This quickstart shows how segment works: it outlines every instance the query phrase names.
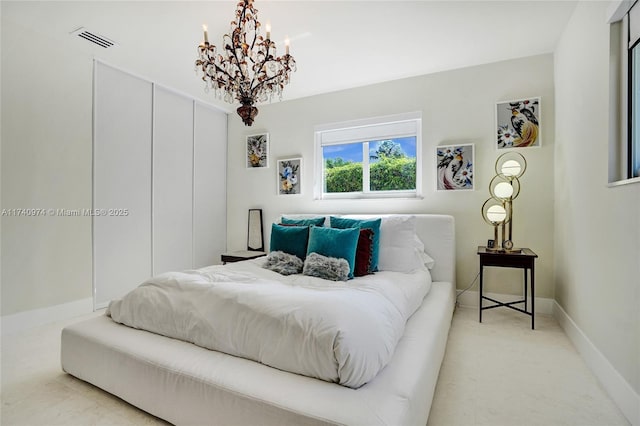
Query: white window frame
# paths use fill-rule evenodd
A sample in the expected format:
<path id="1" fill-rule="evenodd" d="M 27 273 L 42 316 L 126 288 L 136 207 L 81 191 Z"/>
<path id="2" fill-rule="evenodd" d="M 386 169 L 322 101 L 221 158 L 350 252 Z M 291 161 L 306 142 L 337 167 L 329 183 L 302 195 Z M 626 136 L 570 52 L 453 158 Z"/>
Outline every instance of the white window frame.
<path id="1" fill-rule="evenodd" d="M 613 187 L 633 183 L 640 183 L 640 177 L 633 177 L 629 164 L 632 153 L 631 142 L 631 125 L 630 107 L 631 101 L 629 87 L 630 76 L 629 72 L 631 68 L 629 63 L 630 41 L 630 32 L 628 14 L 634 5 L 635 1 L 623 0 L 613 4 L 609 10 L 610 36 L 610 52 L 612 60 L 610 62 L 610 97 L 609 160 L 608 186 Z M 640 3 L 635 8 L 637 13 L 640 9 Z"/>
<path id="2" fill-rule="evenodd" d="M 338 199 L 404 198 L 422 198 L 422 112 L 412 112 L 408 113 L 326 124 L 315 127 L 314 196 L 315 200 Z M 416 190 L 380 191 L 369 191 L 369 160 L 368 141 L 374 141 L 415 136 L 416 140 Z M 343 193 L 324 193 L 325 184 L 323 147 L 333 145 L 347 144 L 348 143 L 363 143 L 363 191 Z"/>

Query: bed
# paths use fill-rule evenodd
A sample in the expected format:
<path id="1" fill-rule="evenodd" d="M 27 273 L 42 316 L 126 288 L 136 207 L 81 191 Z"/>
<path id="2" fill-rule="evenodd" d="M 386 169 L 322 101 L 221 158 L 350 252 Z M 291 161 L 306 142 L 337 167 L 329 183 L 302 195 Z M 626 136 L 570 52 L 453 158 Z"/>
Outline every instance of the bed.
<path id="1" fill-rule="evenodd" d="M 64 371 L 78 378 L 93 384 L 154 415 L 175 424 L 256 425 L 314 425 L 325 424 L 360 425 L 426 425 L 440 367 L 444 354 L 455 301 L 455 234 L 453 217 L 441 215 L 411 215 L 415 220 L 416 232 L 424 244 L 425 250 L 435 261 L 430 273 L 432 280 L 431 288 L 419 307 L 408 320 L 390 362 L 371 380 L 356 389 L 276 369 L 254 361 L 203 348 L 190 343 L 118 324 L 106 315 L 65 327 L 62 333 L 61 363 Z M 374 216 L 347 216 L 361 219 Z"/>

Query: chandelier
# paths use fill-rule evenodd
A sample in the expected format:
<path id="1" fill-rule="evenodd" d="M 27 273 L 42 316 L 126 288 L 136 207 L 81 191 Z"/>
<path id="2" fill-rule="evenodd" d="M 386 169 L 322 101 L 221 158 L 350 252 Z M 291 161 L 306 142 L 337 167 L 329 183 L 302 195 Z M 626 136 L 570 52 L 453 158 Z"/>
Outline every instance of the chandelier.
<path id="1" fill-rule="evenodd" d="M 230 34 L 224 34 L 220 50 L 208 41 L 207 27 L 203 25 L 204 41 L 198 48 L 199 57 L 196 61 L 196 69 L 201 69 L 205 83 L 205 91 L 212 89 L 220 98 L 224 93 L 224 100 L 232 104 L 236 99 L 241 105 L 237 110 L 245 125 L 251 126 L 259 110 L 253 104 L 270 100 L 275 94 L 281 99 L 284 86 L 288 84 L 291 72 L 296 70 L 296 62 L 289 52 L 289 42 L 285 39 L 285 55 L 276 57 L 276 44 L 271 39 L 269 24 L 266 29 L 266 38 L 261 35 L 261 25 L 258 20 L 257 11 L 253 6 L 253 0 L 242 0 L 237 4 L 234 21 L 231 22 Z"/>

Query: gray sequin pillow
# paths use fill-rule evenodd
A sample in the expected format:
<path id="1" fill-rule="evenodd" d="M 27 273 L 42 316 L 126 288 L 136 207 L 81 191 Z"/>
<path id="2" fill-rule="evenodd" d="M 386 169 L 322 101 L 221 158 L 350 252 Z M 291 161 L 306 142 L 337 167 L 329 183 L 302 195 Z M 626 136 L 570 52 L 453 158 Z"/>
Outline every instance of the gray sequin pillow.
<path id="1" fill-rule="evenodd" d="M 294 255 L 280 251 L 275 251 L 269 253 L 263 267 L 283 275 L 299 274 L 303 268 L 303 263 L 301 259 Z"/>
<path id="2" fill-rule="evenodd" d="M 334 281 L 347 281 L 350 270 L 349 264 L 346 259 L 329 257 L 324 256 L 314 252 L 308 254 L 304 263 L 303 274 Z"/>

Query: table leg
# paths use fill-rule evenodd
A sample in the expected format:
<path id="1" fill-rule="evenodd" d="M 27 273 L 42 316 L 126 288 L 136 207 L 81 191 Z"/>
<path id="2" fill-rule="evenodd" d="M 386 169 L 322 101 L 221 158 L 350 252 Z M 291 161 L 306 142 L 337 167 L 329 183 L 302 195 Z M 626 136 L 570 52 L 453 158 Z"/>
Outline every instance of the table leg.
<path id="1" fill-rule="evenodd" d="M 535 329 L 535 282 L 534 271 L 534 267 L 533 264 L 530 270 L 531 278 L 531 326 L 532 330 Z"/>
<path id="2" fill-rule="evenodd" d="M 482 316 L 483 296 L 482 298 L 483 292 L 483 266 L 481 263 L 480 267 L 480 271 L 479 292 L 479 321 L 481 324 L 482 320 Z"/>
<path id="3" fill-rule="evenodd" d="M 527 311 L 528 309 L 528 290 L 527 273 L 527 269 L 525 268 L 523 269 L 524 273 L 524 310 Z"/>

